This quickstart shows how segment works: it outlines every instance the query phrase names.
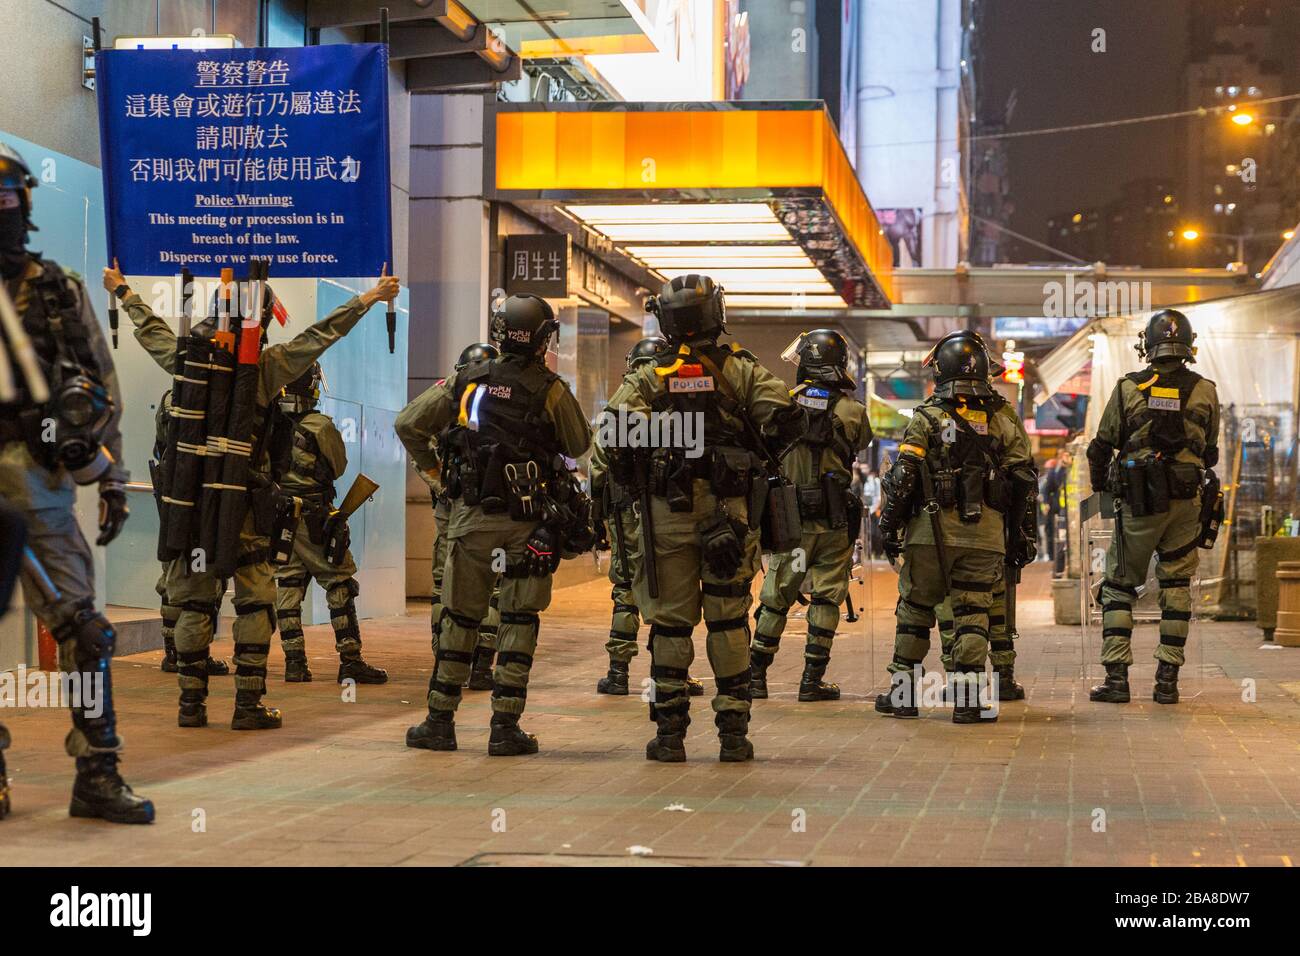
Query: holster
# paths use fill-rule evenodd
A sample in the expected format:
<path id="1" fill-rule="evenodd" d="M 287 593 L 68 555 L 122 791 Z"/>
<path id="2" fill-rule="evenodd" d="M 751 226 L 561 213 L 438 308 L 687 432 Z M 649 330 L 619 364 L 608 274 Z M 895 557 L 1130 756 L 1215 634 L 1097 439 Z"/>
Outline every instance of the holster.
<path id="1" fill-rule="evenodd" d="M 276 509 L 270 537 L 270 564 L 275 565 L 283 565 L 292 558 L 296 536 L 302 512 L 302 500 L 288 495 L 280 495 L 276 503 Z"/>
<path id="2" fill-rule="evenodd" d="M 1210 549 L 1214 545 L 1225 516 L 1225 502 L 1218 476 L 1212 471 L 1207 469 L 1205 478 L 1201 490 L 1200 522 L 1201 526 L 1197 546 L 1203 549 Z"/>
<path id="3" fill-rule="evenodd" d="M 274 486 L 264 477 L 250 475 L 249 505 L 253 518 L 254 532 L 259 536 L 270 536 L 275 520 L 277 501 L 277 496 Z"/>
<path id="4" fill-rule="evenodd" d="M 768 488 L 761 535 L 763 550 L 774 553 L 787 553 L 799 545 L 802 533 L 796 486 L 780 476 L 769 476 L 766 483 Z"/>

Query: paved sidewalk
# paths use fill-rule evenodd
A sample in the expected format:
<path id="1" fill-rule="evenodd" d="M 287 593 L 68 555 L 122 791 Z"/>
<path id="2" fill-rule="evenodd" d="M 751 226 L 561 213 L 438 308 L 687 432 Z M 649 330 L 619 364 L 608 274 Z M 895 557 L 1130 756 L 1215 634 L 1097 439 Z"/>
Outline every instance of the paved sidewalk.
<path id="1" fill-rule="evenodd" d="M 802 648 L 801 622 L 793 619 L 772 675 L 773 698 L 757 703 L 752 727 L 756 762 L 720 765 L 708 703 L 696 698 L 685 765 L 648 764 L 642 750 L 654 730 L 639 699 L 596 696 L 608 623 L 608 585 L 563 588 L 546 616 L 524 726 L 541 738 L 537 757 L 487 758 L 488 694 L 467 692 L 459 724 L 460 752 L 436 754 L 404 747 L 404 728 L 421 719 L 431 663 L 426 612 L 363 624 L 368 658 L 394 675 L 387 687 L 360 687 L 358 703 L 341 701 L 327 626 L 307 629 L 316 684 L 284 686 L 279 648 L 273 650 L 270 704 L 284 708 L 286 726 L 277 732 L 233 733 L 227 727 L 234 689 L 229 680 L 213 679 L 210 728 L 184 731 L 174 726 L 175 680 L 157 671 L 157 652 L 120 659 L 115 665 L 129 781 L 158 804 L 158 822 L 149 828 L 115 827 L 66 817 L 72 765 L 61 749 L 68 719 L 64 711 L 3 711 L 15 743 L 8 752 L 16 810 L 0 827 L 6 864 L 603 864 L 727 863 L 850 864 L 1289 865 L 1300 860 L 1300 649 L 1261 649 L 1260 631 L 1247 624 L 1194 624 L 1181 706 L 1164 708 L 1150 702 L 1155 628 L 1138 628 L 1132 705 L 1089 704 L 1080 629 L 1051 627 L 1045 568 L 1035 567 L 1023 589 L 1018 675 L 1031 694 L 1028 703 L 1006 704 L 997 724 L 959 728 L 940 710 L 913 722 L 881 718 L 869 710 L 892 645 L 893 574 L 882 565 L 871 577 L 870 614 L 841 632 L 830 674 L 845 690 L 839 703 L 800 704 L 794 699 Z M 711 687 L 699 628 L 695 672 Z M 632 665 L 634 685 L 646 676 L 649 656 L 642 651 Z"/>

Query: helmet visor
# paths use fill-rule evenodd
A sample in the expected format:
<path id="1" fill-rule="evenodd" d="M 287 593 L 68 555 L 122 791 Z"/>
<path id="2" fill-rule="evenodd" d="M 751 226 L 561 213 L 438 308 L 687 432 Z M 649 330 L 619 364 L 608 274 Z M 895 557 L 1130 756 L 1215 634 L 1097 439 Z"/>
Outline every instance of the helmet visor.
<path id="1" fill-rule="evenodd" d="M 781 354 L 781 360 L 798 365 L 800 361 L 799 354 L 806 333 L 800 332 L 783 351 Z"/>

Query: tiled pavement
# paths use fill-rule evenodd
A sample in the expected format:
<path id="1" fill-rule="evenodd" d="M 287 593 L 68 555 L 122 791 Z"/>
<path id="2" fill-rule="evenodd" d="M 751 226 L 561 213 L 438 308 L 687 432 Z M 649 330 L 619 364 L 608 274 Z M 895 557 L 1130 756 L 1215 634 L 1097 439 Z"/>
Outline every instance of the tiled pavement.
<path id="1" fill-rule="evenodd" d="M 233 734 L 226 724 L 233 692 L 229 681 L 215 680 L 209 729 L 183 731 L 174 726 L 175 679 L 156 670 L 158 653 L 120 659 L 115 666 L 130 781 L 159 805 L 153 827 L 115 827 L 66 817 L 72 763 L 61 753 L 67 715 L 49 710 L 3 712 L 16 742 L 9 755 L 17 812 L 0 824 L 0 859 L 7 864 L 666 864 L 670 863 L 877 864 L 1289 864 L 1300 861 L 1300 649 L 1260 649 L 1260 633 L 1248 624 L 1197 624 L 1180 706 L 1162 708 L 1149 701 L 1155 628 L 1138 629 L 1134 703 L 1121 707 L 1087 702 L 1080 629 L 1051 627 L 1044 568 L 1038 567 L 1023 588 L 1019 674 L 1031 700 L 1005 706 L 997 724 L 957 728 L 941 710 L 914 722 L 879 718 L 869 710 L 889 655 L 893 575 L 881 566 L 871 578 L 871 614 L 839 638 L 831 675 L 846 691 L 840 703 L 800 704 L 793 699 L 802 643 L 795 620 L 773 673 L 773 698 L 757 704 L 752 729 L 758 760 L 744 765 L 719 765 L 710 712 L 697 698 L 685 765 L 650 764 L 642 756 L 653 728 L 639 699 L 596 696 L 607 620 L 607 588 L 595 584 L 563 589 L 546 616 L 525 726 L 541 738 L 537 757 L 487 758 L 487 694 L 467 692 L 459 726 L 460 752 L 437 754 L 405 748 L 403 730 L 421 718 L 430 664 L 425 614 L 365 623 L 367 656 L 395 676 L 388 686 L 359 688 L 359 702 L 344 703 L 333 677 L 327 628 L 308 629 L 316 684 L 285 686 L 279 650 L 273 652 L 271 703 L 285 709 L 283 730 Z M 707 679 L 701 627 L 696 674 Z M 634 681 L 649 667 L 644 651 L 633 664 Z M 1255 700 L 1243 701 L 1245 679 L 1255 680 Z"/>

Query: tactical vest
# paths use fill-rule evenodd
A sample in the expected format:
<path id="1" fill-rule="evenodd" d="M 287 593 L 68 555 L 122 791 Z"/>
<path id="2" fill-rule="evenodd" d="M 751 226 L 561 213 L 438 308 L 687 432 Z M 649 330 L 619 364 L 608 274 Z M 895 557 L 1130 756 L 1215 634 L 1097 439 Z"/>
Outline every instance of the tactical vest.
<path id="1" fill-rule="evenodd" d="M 287 416 L 293 424 L 292 441 L 292 463 L 289 471 L 302 481 L 316 485 L 319 489 L 327 494 L 330 501 L 334 498 L 334 482 L 338 476 L 334 473 L 333 468 L 322 452 L 316 435 L 302 425 L 303 420 L 308 414 L 321 414 L 314 410 Z"/>
<path id="2" fill-rule="evenodd" d="M 985 398 L 931 399 L 915 409 L 929 424 L 928 451 L 924 462 L 933 483 L 934 497 L 941 508 L 960 507 L 964 520 L 977 520 L 980 507 L 983 503 L 1003 512 L 1007 510 L 1010 493 L 1008 481 L 1000 466 L 1002 451 L 997 436 L 989 426 L 994 416 L 1007 402 L 1000 395 Z M 927 412 L 935 407 L 947 413 L 954 421 L 953 441 L 945 441 L 942 435 L 943 421 Z"/>
<path id="3" fill-rule="evenodd" d="M 801 384 L 792 394 L 794 401 L 805 408 L 809 428 L 800 439 L 800 443 L 808 446 L 816 452 L 814 463 L 815 471 L 819 473 L 824 470 L 823 455 L 828 450 L 838 455 L 843 466 L 851 470 L 857 455 L 848 439 L 841 421 L 835 413 L 835 409 L 841 400 L 851 400 L 843 390 L 810 384 Z"/>
<path id="4" fill-rule="evenodd" d="M 62 362 L 77 366 L 96 381 L 102 383 L 104 370 L 100 368 L 91 345 L 90 334 L 82 320 L 75 284 L 58 265 L 33 255 L 31 259 L 40 267 L 40 273 L 34 278 L 19 280 L 11 285 L 11 293 L 26 284 L 29 288 L 20 319 L 36 353 L 41 370 L 52 387 L 62 378 L 57 368 Z M 33 408 L 24 377 L 15 367 L 13 378 L 18 390 L 14 405 L 39 419 L 42 415 L 41 410 Z M 6 416 L 6 422 L 0 422 L 0 440 L 11 440 L 24 436 L 16 419 Z"/>
<path id="5" fill-rule="evenodd" d="M 1188 409 L 1191 395 L 1203 377 L 1182 365 L 1170 371 L 1158 372 L 1153 366 L 1124 376 L 1144 399 L 1144 405 L 1137 413 L 1129 415 L 1125 402 L 1121 402 L 1121 453 L 1130 455 L 1147 449 L 1172 459 L 1181 449 L 1187 449 L 1203 461 L 1210 422 L 1209 416 Z M 1200 426 L 1201 436 L 1190 433 L 1186 426 L 1188 418 Z"/>
<path id="6" fill-rule="evenodd" d="M 656 373 L 666 389 L 654 397 L 650 403 L 653 412 L 674 412 L 684 415 L 702 415 L 705 447 L 712 449 L 723 447 L 749 447 L 751 441 L 745 430 L 738 403 L 727 394 L 704 365 L 697 361 L 692 361 L 693 355 L 672 351 L 659 354 L 656 364 Z M 734 350 L 710 343 L 689 346 L 691 353 L 706 355 L 721 372 L 725 373 L 726 363 L 735 354 Z"/>
<path id="7" fill-rule="evenodd" d="M 508 510 L 522 521 L 532 503 L 522 500 L 541 492 L 541 484 L 561 470 L 555 460 L 561 453 L 554 425 L 546 412 L 546 399 L 553 384 L 559 377 L 540 362 L 522 362 L 513 357 L 473 362 L 455 374 L 451 390 L 457 401 L 457 421 L 437 440 L 443 456 L 443 473 L 447 495 L 496 514 Z"/>

